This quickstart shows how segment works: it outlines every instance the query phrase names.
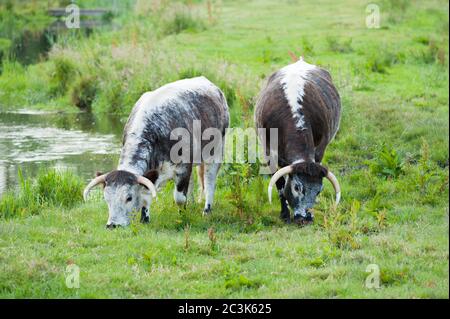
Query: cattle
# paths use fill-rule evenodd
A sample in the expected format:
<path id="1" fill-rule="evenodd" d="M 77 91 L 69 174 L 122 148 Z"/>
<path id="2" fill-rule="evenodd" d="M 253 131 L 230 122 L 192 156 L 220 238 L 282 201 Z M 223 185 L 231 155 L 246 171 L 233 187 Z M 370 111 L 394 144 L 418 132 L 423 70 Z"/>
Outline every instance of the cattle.
<path id="1" fill-rule="evenodd" d="M 144 93 L 137 102 L 131 112 L 124 129 L 122 146 L 117 169 L 105 174 L 100 174 L 87 185 L 84 191 L 84 199 L 87 200 L 90 190 L 97 185 L 104 185 L 104 198 L 108 205 L 109 213 L 107 228 L 129 225 L 134 212 L 141 212 L 141 222 L 149 222 L 151 202 L 157 191 L 169 180 L 174 179 L 174 200 L 179 205 L 185 205 L 188 195 L 192 192 L 193 182 L 192 171 L 194 166 L 198 166 L 200 195 L 204 194 L 206 198 L 203 214 L 211 213 L 217 176 L 221 161 L 205 161 L 202 156 L 199 161 L 193 162 L 195 147 L 188 147 L 188 161 L 173 161 L 173 149 L 179 141 L 174 136 L 174 132 L 187 132 L 190 136 L 195 135 L 196 122 L 201 124 L 199 133 L 203 135 L 207 130 L 213 128 L 223 136 L 220 143 L 224 144 L 225 129 L 229 126 L 229 117 L 228 106 L 223 92 L 204 76 L 169 83 L 153 91 Z M 223 156 L 223 145 L 219 145 L 222 150 L 216 154 Z M 208 144 L 203 138 L 200 148 Z M 188 146 L 193 146 L 193 138 Z"/>
<path id="2" fill-rule="evenodd" d="M 260 138 L 267 156 L 276 157 L 280 169 L 272 175 L 268 188 L 270 202 L 273 188 L 276 184 L 281 204 L 281 210 L 280 217 L 286 222 L 291 222 L 290 206 L 294 214 L 294 222 L 301 224 L 307 224 L 312 222 L 314 217 L 311 209 L 315 205 L 316 198 L 323 188 L 322 179 L 327 178 L 332 184 L 336 193 L 335 205 L 340 202 L 340 186 L 334 174 L 321 164 L 322 159 L 326 148 L 337 132 L 339 127 L 341 111 L 340 97 L 333 83 L 329 72 L 324 69 L 306 62 L 302 58 L 297 61 L 280 69 L 269 77 L 265 86 L 260 93 L 257 100 L 254 114 L 256 127 L 266 134 Z M 270 141 L 270 129 L 277 129 L 278 137 L 278 144 L 277 149 L 271 149 L 267 141 Z"/>

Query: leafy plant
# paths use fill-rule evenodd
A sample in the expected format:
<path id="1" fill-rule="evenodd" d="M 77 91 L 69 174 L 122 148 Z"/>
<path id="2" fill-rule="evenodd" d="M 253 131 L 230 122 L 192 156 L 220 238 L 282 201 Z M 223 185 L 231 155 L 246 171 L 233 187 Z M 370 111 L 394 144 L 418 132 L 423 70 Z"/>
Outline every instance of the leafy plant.
<path id="1" fill-rule="evenodd" d="M 382 176 L 386 178 L 397 178 L 403 173 L 404 169 L 404 163 L 395 149 L 390 149 L 384 145 L 376 154 L 375 158 L 368 164 L 370 168 L 372 173 Z"/>

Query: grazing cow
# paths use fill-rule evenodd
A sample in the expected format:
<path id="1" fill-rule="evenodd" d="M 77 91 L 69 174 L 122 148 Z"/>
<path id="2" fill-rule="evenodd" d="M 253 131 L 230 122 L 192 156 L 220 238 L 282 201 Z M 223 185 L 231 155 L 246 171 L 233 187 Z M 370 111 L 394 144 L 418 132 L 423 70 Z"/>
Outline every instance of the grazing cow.
<path id="1" fill-rule="evenodd" d="M 175 184 L 174 193 L 175 202 L 179 205 L 184 205 L 188 195 L 192 190 L 193 179 L 191 175 L 193 164 L 201 166 L 198 168 L 201 196 L 206 195 L 204 214 L 210 213 L 212 206 L 215 189 L 216 179 L 220 165 L 220 161 L 205 161 L 203 157 L 196 162 L 192 160 L 195 156 L 194 152 L 195 147 L 188 147 L 188 161 L 173 162 L 172 148 L 181 142 L 174 138 L 174 132 L 181 130 L 188 133 L 190 138 L 194 135 L 196 123 L 201 125 L 199 134 L 202 134 L 201 148 L 208 144 L 203 138 L 205 131 L 212 128 L 221 135 L 220 156 L 222 156 L 225 131 L 229 124 L 229 114 L 226 100 L 221 90 L 203 76 L 195 78 L 180 80 L 163 86 L 155 91 L 144 93 L 139 99 L 131 112 L 124 130 L 122 146 L 118 169 L 96 177 L 87 186 L 84 191 L 84 197 L 86 201 L 89 192 L 93 187 L 100 184 L 104 185 L 104 197 L 109 207 L 109 217 L 106 228 L 129 225 L 132 212 L 141 211 L 141 222 L 149 222 L 149 209 L 151 198 L 149 191 L 156 197 L 156 192 L 168 179 L 174 179 Z M 192 146 L 194 142 L 193 137 L 187 146 Z"/>
<path id="2" fill-rule="evenodd" d="M 278 149 L 270 149 L 270 145 L 266 142 L 263 146 L 267 155 L 278 158 L 278 163 L 281 168 L 271 178 L 268 189 L 270 202 L 273 184 L 276 184 L 281 203 L 281 218 L 287 222 L 291 220 L 288 204 L 294 212 L 294 221 L 301 224 L 313 222 L 313 216 L 310 210 L 315 203 L 316 197 L 322 189 L 322 180 L 324 176 L 330 180 L 336 192 L 336 205 L 340 199 L 340 188 L 336 177 L 321 164 L 326 147 L 334 137 L 339 127 L 341 108 L 339 95 L 332 82 L 330 74 L 324 69 L 307 63 L 302 59 L 281 69 L 270 76 L 265 87 L 261 92 L 256 104 L 255 115 L 255 121 L 257 128 L 264 128 L 266 136 L 259 138 L 263 141 L 270 141 L 270 128 L 278 128 Z"/>

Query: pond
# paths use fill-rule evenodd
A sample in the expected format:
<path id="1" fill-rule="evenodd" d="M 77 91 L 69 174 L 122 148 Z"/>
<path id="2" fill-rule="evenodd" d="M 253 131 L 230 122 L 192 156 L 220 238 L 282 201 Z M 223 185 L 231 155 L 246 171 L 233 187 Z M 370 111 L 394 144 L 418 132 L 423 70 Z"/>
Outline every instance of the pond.
<path id="1" fill-rule="evenodd" d="M 57 112 L 53 113 L 24 110 L 14 111 L 4 111 L 0 110 L 0 196 L 8 189 L 14 188 L 18 183 L 18 174 L 19 168 L 25 177 L 35 176 L 42 169 L 49 168 L 68 169 L 72 170 L 87 181 L 93 177 L 96 171 L 107 171 L 116 168 L 120 151 L 121 136 L 126 119 L 120 119 L 112 116 L 102 115 L 95 115 L 88 113 L 63 113 Z"/>

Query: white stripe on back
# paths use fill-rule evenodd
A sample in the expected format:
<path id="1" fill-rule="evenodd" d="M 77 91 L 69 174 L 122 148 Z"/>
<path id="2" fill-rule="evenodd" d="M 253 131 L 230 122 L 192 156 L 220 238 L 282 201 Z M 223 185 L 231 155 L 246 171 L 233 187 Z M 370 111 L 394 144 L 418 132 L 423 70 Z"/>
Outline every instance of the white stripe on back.
<path id="1" fill-rule="evenodd" d="M 308 73 L 317 66 L 306 63 L 302 57 L 300 60 L 281 69 L 281 78 L 280 83 L 284 91 L 286 98 L 288 101 L 297 128 L 301 130 L 305 129 L 305 120 L 301 110 L 302 110 L 302 105 L 304 94 L 304 89 L 305 85 L 308 80 Z"/>

